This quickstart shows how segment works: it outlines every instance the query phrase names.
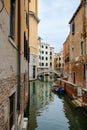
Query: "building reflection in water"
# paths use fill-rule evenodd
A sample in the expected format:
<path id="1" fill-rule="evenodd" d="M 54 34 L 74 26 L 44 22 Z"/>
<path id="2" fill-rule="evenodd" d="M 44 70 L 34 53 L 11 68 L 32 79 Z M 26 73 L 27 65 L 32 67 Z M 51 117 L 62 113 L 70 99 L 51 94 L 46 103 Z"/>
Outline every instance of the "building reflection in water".
<path id="1" fill-rule="evenodd" d="M 70 126 L 70 130 L 87 130 L 87 113 L 83 110 L 85 109 L 81 108 L 77 107 L 77 108 L 74 106 L 73 105 L 71 102 L 71 101 L 66 95 L 64 98 L 64 106 L 65 114 L 67 118 L 69 121 Z"/>
<path id="2" fill-rule="evenodd" d="M 54 98 L 51 88 L 52 85 L 51 84 L 53 83 L 49 82 L 50 83 L 46 82 L 41 82 L 37 80 L 38 81 L 34 81 L 30 83 L 30 112 L 29 119 L 30 117 L 29 124 L 29 130 L 35 130 L 36 127 L 37 129 L 37 123 L 36 119 L 37 113 L 39 117 L 40 113 L 36 112 L 41 108 L 42 108 L 48 104 L 52 101 L 53 101 L 53 96 Z"/>

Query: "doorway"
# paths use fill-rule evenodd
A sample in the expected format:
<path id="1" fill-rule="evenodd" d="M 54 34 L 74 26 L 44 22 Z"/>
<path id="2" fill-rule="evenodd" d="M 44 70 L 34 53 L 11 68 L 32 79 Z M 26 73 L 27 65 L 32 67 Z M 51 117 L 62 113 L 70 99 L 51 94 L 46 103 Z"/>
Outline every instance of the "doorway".
<path id="1" fill-rule="evenodd" d="M 36 67 L 34 66 L 33 66 L 33 78 L 35 78 L 36 73 L 35 69 L 36 71 Z"/>

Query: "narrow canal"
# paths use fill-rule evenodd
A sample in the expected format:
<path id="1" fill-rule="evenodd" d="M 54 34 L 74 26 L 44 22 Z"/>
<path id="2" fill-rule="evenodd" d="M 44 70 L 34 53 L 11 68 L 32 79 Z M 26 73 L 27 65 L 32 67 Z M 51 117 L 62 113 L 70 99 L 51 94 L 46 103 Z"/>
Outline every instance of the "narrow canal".
<path id="1" fill-rule="evenodd" d="M 28 130 L 87 130 L 87 113 L 80 108 L 76 108 L 72 105 L 68 96 L 66 95 L 58 95 L 53 93 L 51 89 L 52 83 L 53 82 L 42 82 L 37 80 L 30 83 L 30 107 L 29 122 L 29 126 Z"/>

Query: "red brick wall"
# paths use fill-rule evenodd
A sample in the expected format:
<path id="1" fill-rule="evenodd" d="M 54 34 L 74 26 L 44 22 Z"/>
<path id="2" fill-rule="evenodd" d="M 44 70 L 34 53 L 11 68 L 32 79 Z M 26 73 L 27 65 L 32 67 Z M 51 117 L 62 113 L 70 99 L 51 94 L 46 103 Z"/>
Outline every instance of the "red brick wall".
<path id="1" fill-rule="evenodd" d="M 65 90 L 68 95 L 72 98 L 75 96 L 77 96 L 77 89 L 75 88 L 71 85 L 67 83 L 66 82 Z"/>
<path id="2" fill-rule="evenodd" d="M 69 48 L 69 44 L 70 40 L 69 39 L 69 35 L 66 39 L 66 40 L 63 45 L 64 58 L 64 73 L 68 74 L 69 70 L 69 62 L 67 61 L 66 63 L 65 61 L 69 56 L 70 51 Z"/>
<path id="3" fill-rule="evenodd" d="M 64 88 L 66 93 L 72 98 L 76 96 L 77 96 L 77 88 L 73 85 L 68 82 L 69 81 L 59 79 L 59 81 L 58 79 L 56 83 L 59 83 L 57 84 L 61 83 L 62 87 Z"/>

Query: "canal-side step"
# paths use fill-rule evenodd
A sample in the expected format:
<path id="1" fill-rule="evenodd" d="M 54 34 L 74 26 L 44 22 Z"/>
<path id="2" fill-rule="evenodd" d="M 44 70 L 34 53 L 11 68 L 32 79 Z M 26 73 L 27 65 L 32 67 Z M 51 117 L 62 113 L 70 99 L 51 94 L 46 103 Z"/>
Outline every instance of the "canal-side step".
<path id="1" fill-rule="evenodd" d="M 82 98 L 79 98 L 72 100 L 72 103 L 77 107 L 82 107 Z"/>

